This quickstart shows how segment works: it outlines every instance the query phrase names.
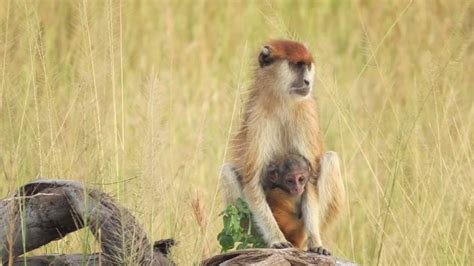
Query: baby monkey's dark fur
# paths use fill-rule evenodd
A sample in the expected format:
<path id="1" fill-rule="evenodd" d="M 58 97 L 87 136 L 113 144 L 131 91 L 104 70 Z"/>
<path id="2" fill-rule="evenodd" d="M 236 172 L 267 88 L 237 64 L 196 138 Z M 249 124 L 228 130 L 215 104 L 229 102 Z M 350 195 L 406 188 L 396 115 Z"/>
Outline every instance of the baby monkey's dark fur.
<path id="1" fill-rule="evenodd" d="M 309 162 L 307 159 L 300 155 L 294 154 L 288 154 L 270 163 L 267 168 L 266 175 L 264 179 L 264 187 L 267 201 L 280 229 L 283 233 L 286 239 L 296 247 L 302 249 L 306 247 L 307 234 L 301 210 L 301 197 L 304 192 L 306 184 L 311 178 L 315 178 Z"/>

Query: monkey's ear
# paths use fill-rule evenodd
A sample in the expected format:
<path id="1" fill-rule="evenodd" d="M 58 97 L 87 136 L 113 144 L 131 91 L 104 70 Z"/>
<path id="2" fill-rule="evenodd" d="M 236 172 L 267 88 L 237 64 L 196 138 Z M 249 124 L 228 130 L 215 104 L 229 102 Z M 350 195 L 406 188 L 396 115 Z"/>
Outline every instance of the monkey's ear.
<path id="1" fill-rule="evenodd" d="M 269 46 L 264 46 L 261 51 L 259 55 L 259 63 L 260 67 L 264 67 L 271 64 L 273 62 L 273 58 L 271 56 L 271 47 Z"/>
<path id="2" fill-rule="evenodd" d="M 277 178 L 277 167 L 275 163 L 274 162 L 270 162 L 267 168 L 267 170 L 266 174 L 269 179 L 273 182 L 275 182 Z"/>

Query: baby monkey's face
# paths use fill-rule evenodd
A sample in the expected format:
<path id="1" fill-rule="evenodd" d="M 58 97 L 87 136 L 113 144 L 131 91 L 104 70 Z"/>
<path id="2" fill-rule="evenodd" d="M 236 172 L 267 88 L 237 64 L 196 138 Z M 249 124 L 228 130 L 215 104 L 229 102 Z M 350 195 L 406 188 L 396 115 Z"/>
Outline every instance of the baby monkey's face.
<path id="1" fill-rule="evenodd" d="M 270 181 L 274 187 L 278 187 L 282 189 L 288 193 L 295 196 L 300 196 L 304 191 L 306 185 L 311 175 L 311 167 L 307 159 L 300 155 L 293 154 L 289 154 L 281 157 L 270 164 L 268 168 L 268 177 Z"/>

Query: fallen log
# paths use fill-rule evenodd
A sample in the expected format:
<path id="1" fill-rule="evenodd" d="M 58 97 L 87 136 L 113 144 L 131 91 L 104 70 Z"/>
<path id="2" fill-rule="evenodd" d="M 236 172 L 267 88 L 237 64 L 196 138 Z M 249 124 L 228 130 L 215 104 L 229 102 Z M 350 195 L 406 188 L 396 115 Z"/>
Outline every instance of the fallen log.
<path id="1" fill-rule="evenodd" d="M 145 232 L 130 212 L 113 201 L 111 197 L 104 193 L 95 189 L 86 188 L 80 183 L 75 181 L 53 180 L 37 180 L 20 187 L 14 195 L 0 201 L 0 264 L 7 265 L 9 261 L 14 265 L 28 265 L 32 266 L 57 265 L 175 265 L 167 256 L 170 248 L 174 244 L 174 240 L 170 239 L 156 241 L 152 248 Z M 339 258 L 320 255 L 306 252 L 296 249 L 249 249 L 234 251 L 214 256 L 199 263 L 203 265 L 341 265 L 347 266 L 355 264 Z M 18 257 L 23 254 L 84 227 L 89 228 L 101 246 L 101 252 L 90 254 L 58 254 L 22 257 Z"/>
<path id="2" fill-rule="evenodd" d="M 240 250 L 218 255 L 203 261 L 200 265 L 206 266 L 245 265 L 273 266 L 278 265 L 307 265 L 330 266 L 334 265 L 343 266 L 356 266 L 352 262 L 335 257 L 331 257 L 303 252 L 295 249 L 249 249 L 247 250 Z M 79 254 L 59 254 L 36 256 L 21 258 L 17 258 L 11 266 L 21 266 L 26 264 L 30 266 L 57 265 L 81 265 L 94 266 L 99 265 L 100 257 L 99 253 L 89 255 Z"/>
<path id="3" fill-rule="evenodd" d="M 223 266 L 230 265 L 252 265 L 267 266 L 282 265 L 280 266 L 289 265 L 321 265 L 328 266 L 332 265 L 349 266 L 355 266 L 356 264 L 340 258 L 329 256 L 319 255 L 315 253 L 306 252 L 295 248 L 281 249 L 260 248 L 258 249 L 253 249 L 239 250 L 217 255 L 202 262 L 202 265 L 207 266 L 219 265 Z"/>
<path id="4" fill-rule="evenodd" d="M 63 265 L 78 265 L 84 266 L 111 265 L 121 265 L 123 264 L 111 263 L 104 263 L 102 253 L 85 254 L 79 253 L 81 254 L 48 254 L 36 256 L 23 257 L 19 257 L 13 260 L 12 266 L 21 266 L 25 265 L 32 266 L 40 266 Z M 168 255 L 170 247 L 174 245 L 174 240 L 170 239 L 156 241 L 153 247 L 154 252 L 160 252 L 165 255 Z M 175 265 L 167 261 L 156 260 L 152 265 Z"/>
<path id="5" fill-rule="evenodd" d="M 29 266 L 64 265 L 76 265 L 95 266 L 100 265 L 100 254 L 98 253 L 88 255 L 84 256 L 84 254 L 52 254 L 36 256 L 26 257 L 20 257 L 13 260 L 12 266 L 24 266 L 25 264 Z"/>
<path id="6" fill-rule="evenodd" d="M 3 264 L 13 259 L 17 262 L 23 262 L 25 258 L 15 258 L 31 250 L 63 237 L 69 233 L 87 226 L 100 244 L 101 248 L 101 253 L 85 256 L 92 261 L 100 260 L 103 265 L 135 265 L 166 265 L 173 264 L 163 251 L 163 244 L 158 243 L 153 250 L 145 232 L 130 212 L 116 203 L 106 194 L 94 189 L 86 189 L 80 182 L 59 180 L 36 180 L 23 186 L 11 197 L 0 200 L 0 257 Z M 85 260 L 81 254 L 81 263 Z M 166 243 L 170 243 L 173 241 L 168 239 Z"/>

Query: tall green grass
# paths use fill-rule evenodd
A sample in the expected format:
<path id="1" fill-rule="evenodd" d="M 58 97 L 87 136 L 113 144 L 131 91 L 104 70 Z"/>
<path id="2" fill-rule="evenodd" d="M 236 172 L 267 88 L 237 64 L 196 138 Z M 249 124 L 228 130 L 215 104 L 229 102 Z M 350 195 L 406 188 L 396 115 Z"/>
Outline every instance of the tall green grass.
<path id="1" fill-rule="evenodd" d="M 336 254 L 366 265 L 472 265 L 473 235 L 472 209 L 473 205 L 474 37 L 474 7 L 472 1 L 276 1 L 172 0 L 164 1 L 56 1 L 0 0 L 0 195 L 5 195 L 21 184 L 38 176 L 81 180 L 114 195 L 138 217 L 153 239 L 175 237 L 179 243 L 171 255 L 176 262 L 187 265 L 220 251 L 215 237 L 222 226 L 218 214 L 223 207 L 218 189 L 219 166 L 224 162 L 229 134 L 239 123 L 242 106 L 260 45 L 271 38 L 289 38 L 304 41 L 315 55 L 318 81 L 313 91 L 318 101 L 327 148 L 339 152 L 348 197 L 346 210 L 324 242 Z M 73 234 L 36 252 L 86 252 L 96 250 L 98 246 L 86 232 Z"/>

